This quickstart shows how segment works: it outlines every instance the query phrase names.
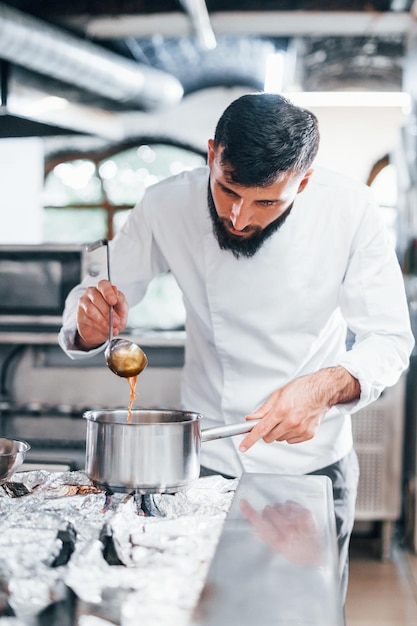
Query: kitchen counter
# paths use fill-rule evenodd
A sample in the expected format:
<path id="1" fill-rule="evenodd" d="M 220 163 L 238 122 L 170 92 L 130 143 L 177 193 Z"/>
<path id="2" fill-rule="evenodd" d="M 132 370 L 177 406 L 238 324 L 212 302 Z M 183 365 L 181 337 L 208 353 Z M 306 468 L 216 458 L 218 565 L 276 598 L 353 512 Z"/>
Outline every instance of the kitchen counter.
<path id="1" fill-rule="evenodd" d="M 144 347 L 183 347 L 185 343 L 185 330 L 173 330 L 169 331 L 161 330 L 137 330 L 131 329 L 121 334 L 121 337 L 128 339 Z M 13 328 L 8 329 L 4 328 L 0 330 L 0 344 L 29 345 L 57 345 L 57 341 L 59 329 L 53 330 L 52 329 L 46 330 L 40 326 L 37 329 Z"/>
<path id="2" fill-rule="evenodd" d="M 89 624 L 135 626 L 140 623 L 149 626 L 206 626 L 226 624 L 277 626 L 292 623 L 302 626 L 338 626 L 342 624 L 336 577 L 336 542 L 328 478 L 314 476 L 290 477 L 245 473 L 240 480 L 227 480 L 219 476 L 200 478 L 179 493 L 138 496 L 131 494 L 108 494 L 92 485 L 83 472 L 48 472 L 40 470 L 15 474 L 11 483 L 0 488 L 0 626 L 82 626 Z"/>
<path id="3" fill-rule="evenodd" d="M 338 583 L 337 566 L 338 561 L 331 481 L 325 476 L 279 476 L 268 474 L 244 474 L 240 481 L 225 522 L 200 598 L 193 615 L 192 626 L 216 626 L 230 624 L 272 626 L 342 626 L 344 622 Z"/>

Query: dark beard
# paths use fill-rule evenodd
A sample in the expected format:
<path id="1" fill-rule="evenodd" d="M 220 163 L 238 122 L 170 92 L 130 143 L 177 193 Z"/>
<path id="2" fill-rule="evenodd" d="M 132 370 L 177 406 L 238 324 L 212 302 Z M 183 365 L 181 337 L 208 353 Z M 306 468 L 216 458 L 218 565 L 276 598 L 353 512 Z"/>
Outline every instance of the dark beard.
<path id="1" fill-rule="evenodd" d="M 267 239 L 271 237 L 284 223 L 291 211 L 293 202 L 285 212 L 263 229 L 259 227 L 250 237 L 244 238 L 234 235 L 228 231 L 219 217 L 216 210 L 209 182 L 208 189 L 208 205 L 213 227 L 213 231 L 216 238 L 221 249 L 231 251 L 236 258 L 242 257 L 251 258 L 260 249 Z"/>

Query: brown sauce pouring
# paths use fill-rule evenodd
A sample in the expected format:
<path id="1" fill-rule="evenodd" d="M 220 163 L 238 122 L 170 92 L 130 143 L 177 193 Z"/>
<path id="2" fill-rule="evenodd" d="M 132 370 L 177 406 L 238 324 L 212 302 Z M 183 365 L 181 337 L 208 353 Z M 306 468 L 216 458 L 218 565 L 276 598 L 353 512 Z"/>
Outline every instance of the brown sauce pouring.
<path id="1" fill-rule="evenodd" d="M 139 376 L 135 375 L 137 376 L 132 376 L 127 378 L 130 388 L 130 397 L 128 407 L 127 418 L 127 422 L 130 423 L 131 421 L 132 412 L 133 404 L 136 398 L 136 391 L 137 377 Z"/>

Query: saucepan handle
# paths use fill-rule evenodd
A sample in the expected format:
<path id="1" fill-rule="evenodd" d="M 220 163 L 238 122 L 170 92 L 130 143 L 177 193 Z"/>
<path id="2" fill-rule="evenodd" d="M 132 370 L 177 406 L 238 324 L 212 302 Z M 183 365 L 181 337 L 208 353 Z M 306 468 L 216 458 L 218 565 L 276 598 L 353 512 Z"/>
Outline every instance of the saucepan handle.
<path id="1" fill-rule="evenodd" d="M 215 440 L 236 435 L 239 435 L 247 433 L 251 431 L 255 425 L 259 423 L 262 419 L 256 419 L 252 420 L 249 420 L 242 422 L 227 425 L 218 427 L 214 427 L 201 430 L 201 441 L 203 442 Z"/>

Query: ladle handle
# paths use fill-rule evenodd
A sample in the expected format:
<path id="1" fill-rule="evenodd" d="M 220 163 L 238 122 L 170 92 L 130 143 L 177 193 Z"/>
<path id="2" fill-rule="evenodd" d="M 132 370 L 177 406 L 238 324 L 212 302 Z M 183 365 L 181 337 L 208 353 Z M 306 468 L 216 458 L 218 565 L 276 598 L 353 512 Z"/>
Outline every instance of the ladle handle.
<path id="1" fill-rule="evenodd" d="M 217 427 L 202 429 L 201 434 L 201 441 L 203 442 L 215 440 L 232 436 L 236 435 L 245 434 L 251 431 L 255 425 L 259 423 L 262 419 L 256 419 L 243 422 Z"/>
<path id="2" fill-rule="evenodd" d="M 109 282 L 111 283 L 110 266 L 109 243 L 107 239 L 103 238 L 85 246 L 87 251 L 91 252 L 99 248 L 99 247 L 106 246 L 107 273 L 107 277 Z M 109 346 L 113 339 L 113 307 L 109 305 Z"/>
<path id="3" fill-rule="evenodd" d="M 103 239 L 103 243 L 106 247 L 107 270 L 107 275 L 109 283 L 111 283 L 110 266 L 110 264 L 109 243 L 107 239 Z M 109 305 L 109 346 L 111 345 L 113 338 L 113 307 Z"/>

